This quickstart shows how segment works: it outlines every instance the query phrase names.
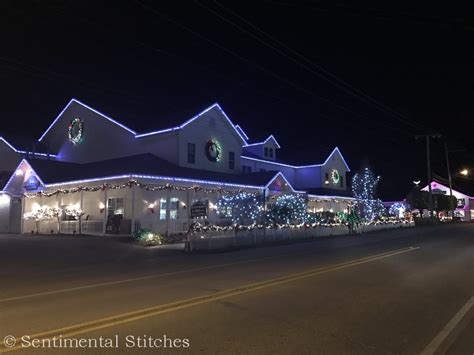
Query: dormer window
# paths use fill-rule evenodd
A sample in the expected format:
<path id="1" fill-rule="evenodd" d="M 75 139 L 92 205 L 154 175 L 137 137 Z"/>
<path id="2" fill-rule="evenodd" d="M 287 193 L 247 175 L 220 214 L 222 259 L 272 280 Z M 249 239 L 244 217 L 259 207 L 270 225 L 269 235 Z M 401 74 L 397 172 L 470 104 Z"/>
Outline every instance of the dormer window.
<path id="1" fill-rule="evenodd" d="M 264 156 L 267 157 L 269 156 L 269 148 L 268 147 L 264 147 Z"/>
<path id="2" fill-rule="evenodd" d="M 269 148 L 268 151 L 270 159 L 271 158 L 273 158 L 274 154 L 274 149 L 273 148 Z"/>

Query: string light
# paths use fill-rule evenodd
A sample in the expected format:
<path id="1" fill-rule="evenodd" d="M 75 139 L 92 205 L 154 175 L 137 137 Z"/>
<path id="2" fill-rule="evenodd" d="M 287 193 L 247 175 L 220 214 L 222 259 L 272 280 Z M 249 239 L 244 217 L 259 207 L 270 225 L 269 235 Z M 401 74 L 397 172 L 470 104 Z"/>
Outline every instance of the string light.
<path id="1" fill-rule="evenodd" d="M 380 176 L 376 176 L 369 168 L 365 168 L 361 173 L 357 173 L 353 176 L 352 183 L 352 189 L 353 195 L 356 199 L 356 207 L 359 211 L 360 217 L 368 221 L 372 221 L 383 215 L 385 211 L 385 207 L 380 199 L 376 199 L 375 195 L 377 186 L 380 181 Z"/>

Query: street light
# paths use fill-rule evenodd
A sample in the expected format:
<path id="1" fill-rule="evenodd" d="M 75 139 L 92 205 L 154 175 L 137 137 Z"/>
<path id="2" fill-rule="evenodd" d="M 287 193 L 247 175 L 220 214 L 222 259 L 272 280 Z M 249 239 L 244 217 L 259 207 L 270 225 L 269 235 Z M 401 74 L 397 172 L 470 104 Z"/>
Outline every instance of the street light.
<path id="1" fill-rule="evenodd" d="M 459 174 L 465 176 L 467 176 L 469 174 L 469 170 L 468 169 L 464 169 L 460 171 Z"/>

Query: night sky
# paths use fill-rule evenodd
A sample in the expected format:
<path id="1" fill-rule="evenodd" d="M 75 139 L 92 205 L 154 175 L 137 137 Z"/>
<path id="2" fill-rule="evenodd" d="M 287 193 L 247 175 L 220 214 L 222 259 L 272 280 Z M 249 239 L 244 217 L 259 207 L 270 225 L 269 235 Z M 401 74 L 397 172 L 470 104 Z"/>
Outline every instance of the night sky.
<path id="1" fill-rule="evenodd" d="M 348 5 L 335 1 L 327 2 L 253 1 L 248 3 L 224 1 L 130 1 L 2 1 L 0 5 L 0 75 L 1 85 L 0 132 L 8 138 L 19 136 L 37 139 L 70 99 L 74 97 L 122 122 L 140 133 L 180 123 L 215 102 L 219 103 L 234 122 L 240 124 L 254 141 L 273 133 L 281 145 L 279 159 L 293 163 L 317 163 L 337 145 L 355 173 L 363 164 L 369 164 L 383 178 L 379 193 L 383 199 L 402 199 L 416 180 L 426 179 L 425 141 L 416 141 L 413 135 L 434 132 L 443 134 L 449 142 L 453 171 L 474 166 L 473 122 L 474 118 L 474 21 L 469 9 L 428 7 L 413 8 Z M 442 139 L 432 141 L 433 173 L 447 176 Z"/>

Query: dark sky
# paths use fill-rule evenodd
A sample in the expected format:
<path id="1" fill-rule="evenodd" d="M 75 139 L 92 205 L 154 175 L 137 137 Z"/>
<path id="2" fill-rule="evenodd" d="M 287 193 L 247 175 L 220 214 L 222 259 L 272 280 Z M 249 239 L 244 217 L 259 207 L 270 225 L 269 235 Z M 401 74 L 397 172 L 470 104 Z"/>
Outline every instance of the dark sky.
<path id="1" fill-rule="evenodd" d="M 115 118 L 139 132 L 170 126 L 183 121 L 214 102 L 219 102 L 234 122 L 240 124 L 252 138 L 261 139 L 273 132 L 282 146 L 279 158 L 296 163 L 310 163 L 338 145 L 355 172 L 367 161 L 382 178 L 380 196 L 387 199 L 402 198 L 413 182 L 426 176 L 425 144 L 414 139 L 415 134 L 438 132 L 446 136 L 451 149 L 464 151 L 451 153 L 453 170 L 474 166 L 473 144 L 474 112 L 474 20 L 469 10 L 458 8 L 412 7 L 348 5 L 338 1 L 324 2 L 258 1 L 247 2 L 137 1 L 2 1 L 0 5 L 0 75 L 1 85 L 0 132 L 6 135 L 38 138 L 68 101 L 74 97 Z M 443 140 L 432 141 L 434 173 L 446 176 Z"/>

